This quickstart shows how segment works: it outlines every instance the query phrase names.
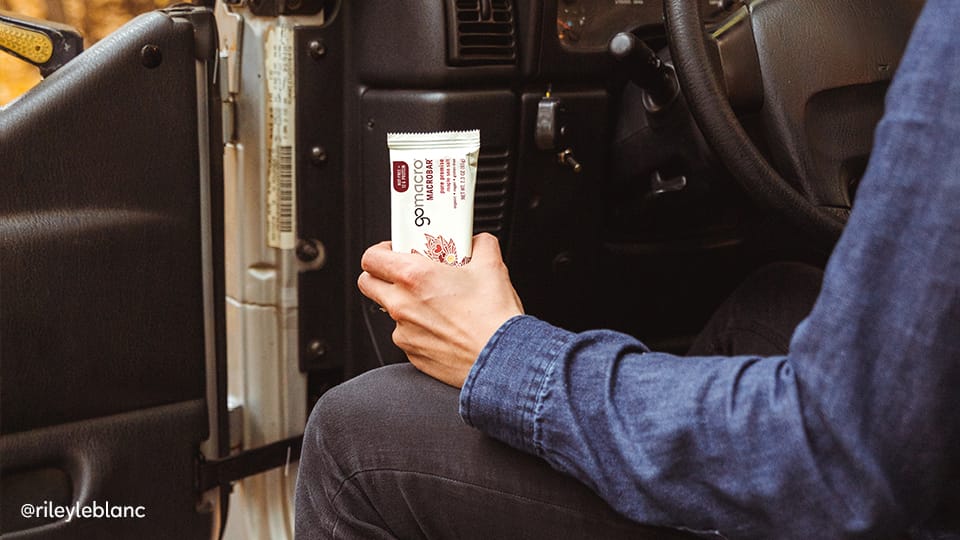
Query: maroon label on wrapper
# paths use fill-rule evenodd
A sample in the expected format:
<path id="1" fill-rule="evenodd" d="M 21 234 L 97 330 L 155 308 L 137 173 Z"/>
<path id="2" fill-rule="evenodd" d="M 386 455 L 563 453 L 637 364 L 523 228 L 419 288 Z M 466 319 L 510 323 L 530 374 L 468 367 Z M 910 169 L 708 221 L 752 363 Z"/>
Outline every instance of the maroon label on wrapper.
<path id="1" fill-rule="evenodd" d="M 400 161 L 393 161 L 393 184 L 394 190 L 400 193 L 406 192 L 409 187 L 409 168 L 406 162 Z"/>

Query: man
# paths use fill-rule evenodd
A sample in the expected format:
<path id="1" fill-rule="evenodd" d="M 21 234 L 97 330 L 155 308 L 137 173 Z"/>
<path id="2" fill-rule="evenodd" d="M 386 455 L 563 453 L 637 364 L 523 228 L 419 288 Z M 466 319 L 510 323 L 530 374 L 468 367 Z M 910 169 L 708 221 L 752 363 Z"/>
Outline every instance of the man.
<path id="1" fill-rule="evenodd" d="M 877 129 L 874 152 L 851 217 L 823 276 L 822 288 L 809 315 L 792 331 L 816 293 L 819 277 L 804 269 L 783 266 L 758 276 L 723 308 L 699 343 L 701 349 L 741 353 L 734 320 L 766 326 L 771 332 L 747 345 L 752 355 L 683 358 L 649 351 L 630 336 L 604 331 L 573 334 L 524 315 L 494 238 L 482 235 L 475 238 L 473 262 L 462 268 L 450 268 L 410 254 L 392 253 L 387 242 L 367 250 L 358 287 L 398 322 L 393 338 L 413 364 L 375 370 L 327 393 L 314 410 L 305 437 L 297 497 L 297 533 L 306 538 L 672 538 L 696 534 L 734 538 L 827 538 L 960 537 L 960 266 L 960 38 L 960 4 L 953 0 L 929 0 L 888 95 L 887 113 Z M 782 298 L 773 293 L 802 282 L 799 298 Z M 789 338 L 788 349 L 776 356 L 778 325 Z"/>

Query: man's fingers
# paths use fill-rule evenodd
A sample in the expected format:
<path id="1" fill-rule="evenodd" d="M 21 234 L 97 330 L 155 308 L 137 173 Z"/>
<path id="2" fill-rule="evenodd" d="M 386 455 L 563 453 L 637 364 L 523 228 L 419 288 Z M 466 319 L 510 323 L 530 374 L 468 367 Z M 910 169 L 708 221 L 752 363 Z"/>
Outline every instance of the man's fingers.
<path id="1" fill-rule="evenodd" d="M 382 242 L 366 250 L 361 260 L 361 268 L 373 276 L 390 283 L 395 283 L 409 281 L 409 276 L 422 274 L 420 266 L 434 264 L 422 255 L 392 252 L 390 242 Z"/>
<path id="2" fill-rule="evenodd" d="M 390 284 L 372 275 L 368 272 L 363 272 L 359 277 L 357 283 L 360 290 L 364 295 L 375 302 L 379 305 L 389 309 L 387 302 L 389 302 Z"/>
<path id="3" fill-rule="evenodd" d="M 384 254 L 392 253 L 392 243 L 388 241 L 383 241 L 366 249 L 361 258 L 361 269 L 370 273 L 371 268 L 375 268 L 383 264 Z"/>

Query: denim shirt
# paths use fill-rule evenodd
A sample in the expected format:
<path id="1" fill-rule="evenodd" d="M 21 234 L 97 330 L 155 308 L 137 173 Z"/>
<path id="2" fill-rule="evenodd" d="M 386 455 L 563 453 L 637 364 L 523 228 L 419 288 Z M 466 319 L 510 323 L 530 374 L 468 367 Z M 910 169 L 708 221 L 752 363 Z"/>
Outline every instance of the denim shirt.
<path id="1" fill-rule="evenodd" d="M 568 332 L 526 315 L 515 317 L 498 329 L 477 359 L 460 394 L 460 414 L 467 423 L 519 449 L 536 455 L 591 487 L 616 510 L 637 522 L 715 532 L 729 538 L 882 538 L 909 529 L 929 539 L 960 536 L 960 284 L 960 28 L 960 0 L 928 0 L 887 97 L 886 114 L 876 130 L 874 151 L 848 224 L 828 264 L 821 293 L 811 313 L 793 333 L 788 356 L 692 358 L 652 352 L 634 338 L 610 331 Z"/>

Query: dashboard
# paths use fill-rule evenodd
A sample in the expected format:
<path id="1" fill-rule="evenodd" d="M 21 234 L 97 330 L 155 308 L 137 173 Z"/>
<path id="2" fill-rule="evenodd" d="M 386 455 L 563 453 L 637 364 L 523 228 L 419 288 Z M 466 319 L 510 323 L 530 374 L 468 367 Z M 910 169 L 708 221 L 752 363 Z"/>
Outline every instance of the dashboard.
<path id="1" fill-rule="evenodd" d="M 605 50 L 612 37 L 619 32 L 630 31 L 645 27 L 659 26 L 663 24 L 662 0 L 562 0 L 558 3 L 556 22 L 559 41 L 567 49 L 583 52 Z M 722 9 L 723 0 L 698 0 L 706 22 L 715 21 L 723 18 L 728 13 Z"/>

